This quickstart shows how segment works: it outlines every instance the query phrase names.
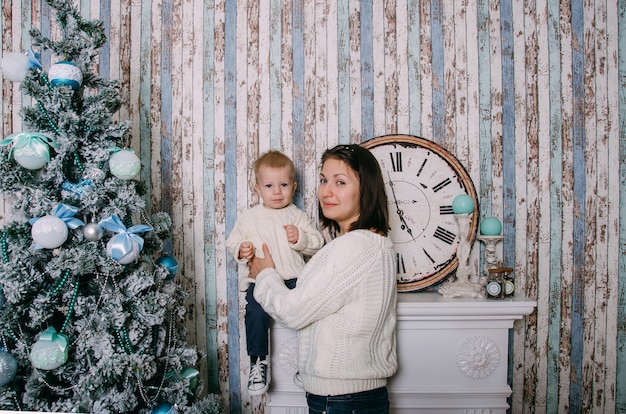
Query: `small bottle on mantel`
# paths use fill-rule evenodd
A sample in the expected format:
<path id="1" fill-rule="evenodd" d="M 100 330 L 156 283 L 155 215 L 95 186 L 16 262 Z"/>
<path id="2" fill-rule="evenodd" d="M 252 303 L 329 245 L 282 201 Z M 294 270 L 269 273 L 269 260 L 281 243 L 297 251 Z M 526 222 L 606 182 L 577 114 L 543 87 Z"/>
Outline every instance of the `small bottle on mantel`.
<path id="1" fill-rule="evenodd" d="M 504 274 L 503 273 L 504 289 L 504 293 L 505 297 L 509 297 L 514 295 L 515 286 L 514 281 L 514 279 L 512 273 L 515 270 L 512 268 L 502 267 L 504 268 L 501 268 Z"/>
<path id="2" fill-rule="evenodd" d="M 488 270 L 489 274 L 486 286 L 487 298 L 492 299 L 504 299 L 504 272 L 501 270 L 504 268 L 494 268 Z"/>

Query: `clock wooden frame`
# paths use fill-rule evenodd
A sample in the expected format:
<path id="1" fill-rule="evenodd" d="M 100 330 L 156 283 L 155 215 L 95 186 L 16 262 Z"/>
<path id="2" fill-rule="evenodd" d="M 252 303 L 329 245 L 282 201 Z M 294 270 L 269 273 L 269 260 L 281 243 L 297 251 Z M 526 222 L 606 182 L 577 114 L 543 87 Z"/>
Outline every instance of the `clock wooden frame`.
<path id="1" fill-rule="evenodd" d="M 444 148 L 432 141 L 420 137 L 409 135 L 385 135 L 360 143 L 363 147 L 372 150 L 380 146 L 385 146 L 405 148 L 420 148 L 429 152 L 436 156 L 437 162 L 444 161 L 452 171 L 462 190 L 474 200 L 474 211 L 470 223 L 470 227 L 467 238 L 471 246 L 475 240 L 478 226 L 478 201 L 474 185 L 467 171 L 457 158 Z M 456 253 L 458 246 L 458 236 L 455 236 L 455 247 L 449 246 L 451 256 L 441 263 L 437 269 L 423 278 L 407 281 L 398 279 L 398 291 L 403 292 L 419 291 L 431 287 L 451 275 L 458 268 L 458 260 Z M 416 249 L 436 240 L 431 236 L 432 241 L 427 238 L 413 239 L 417 244 Z M 382 167 L 381 158 L 379 160 L 387 186 L 391 181 L 391 175 L 387 182 L 387 171 Z M 407 181 L 415 178 L 409 175 L 415 172 L 406 171 Z M 398 172 L 394 172 L 397 178 Z M 395 231 L 392 226 L 391 232 Z M 390 211 L 390 216 L 394 212 Z M 392 202 L 390 197 L 390 205 Z"/>

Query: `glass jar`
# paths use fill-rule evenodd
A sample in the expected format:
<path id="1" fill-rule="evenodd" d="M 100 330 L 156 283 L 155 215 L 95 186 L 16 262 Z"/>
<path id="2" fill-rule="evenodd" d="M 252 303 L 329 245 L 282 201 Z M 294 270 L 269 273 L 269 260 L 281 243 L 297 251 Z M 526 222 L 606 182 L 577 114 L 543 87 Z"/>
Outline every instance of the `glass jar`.
<path id="1" fill-rule="evenodd" d="M 514 269 L 512 268 L 508 268 L 504 267 L 506 268 L 501 268 L 503 271 L 504 293 L 505 297 L 509 297 L 514 295 L 515 287 L 514 278 L 512 274 L 512 273 Z"/>
<path id="2" fill-rule="evenodd" d="M 503 268 L 495 268 L 487 270 L 489 273 L 487 281 L 486 288 L 487 298 L 492 299 L 500 299 L 504 298 L 504 275 Z"/>

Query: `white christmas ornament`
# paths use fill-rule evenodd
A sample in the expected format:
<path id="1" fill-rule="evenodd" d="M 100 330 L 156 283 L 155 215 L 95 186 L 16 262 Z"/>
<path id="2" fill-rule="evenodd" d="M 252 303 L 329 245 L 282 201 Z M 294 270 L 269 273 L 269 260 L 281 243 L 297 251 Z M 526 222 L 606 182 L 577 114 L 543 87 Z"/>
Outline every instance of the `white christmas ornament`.
<path id="1" fill-rule="evenodd" d="M 74 63 L 66 61 L 59 61 L 51 66 L 48 72 L 48 78 L 51 84 L 56 87 L 59 86 L 69 86 L 75 90 L 81 87 L 83 80 L 83 75 L 81 71 Z"/>
<path id="2" fill-rule="evenodd" d="M 2 60 L 0 62 L 0 68 L 4 77 L 13 82 L 22 82 L 26 75 L 29 65 L 29 58 L 25 54 L 14 52 L 3 54 Z"/>
<path id="3" fill-rule="evenodd" d="M 68 239 L 68 228 L 65 222 L 58 217 L 51 215 L 47 215 L 38 219 L 33 225 L 31 231 L 31 235 L 36 244 L 44 248 L 53 249 L 62 245 Z"/>
<path id="4" fill-rule="evenodd" d="M 49 151 L 46 147 L 47 154 L 41 154 L 35 151 L 30 147 L 24 147 L 19 150 L 14 151 L 14 158 L 17 163 L 23 167 L 30 170 L 37 170 L 41 168 L 46 165 L 49 159 Z"/>
<path id="5" fill-rule="evenodd" d="M 57 368 L 66 363 L 68 356 L 68 347 L 69 341 L 66 335 L 56 333 L 56 331 L 53 327 L 49 327 L 45 331 L 41 333 L 39 338 L 35 344 L 33 344 L 30 355 L 30 359 L 34 367 L 43 370 L 52 370 Z"/>
<path id="6" fill-rule="evenodd" d="M 120 258 L 117 262 L 124 265 L 128 264 L 135 260 L 138 256 L 140 252 L 139 244 L 134 240 L 132 240 L 132 250 Z M 112 250 L 118 242 L 115 238 L 110 239 L 106 247 L 107 252 L 112 258 L 113 254 Z"/>
<path id="7" fill-rule="evenodd" d="M 111 173 L 118 178 L 126 180 L 130 180 L 138 175 L 141 169 L 141 163 L 134 151 L 125 149 L 117 152 L 112 155 L 109 160 L 109 165 Z"/>
<path id="8" fill-rule="evenodd" d="M 50 161 L 50 148 L 58 148 L 56 140 L 44 133 L 32 132 L 23 132 L 13 133 L 0 142 L 0 146 L 10 146 L 9 157 L 13 157 L 18 164 L 27 169 L 36 170 L 42 167 Z"/>

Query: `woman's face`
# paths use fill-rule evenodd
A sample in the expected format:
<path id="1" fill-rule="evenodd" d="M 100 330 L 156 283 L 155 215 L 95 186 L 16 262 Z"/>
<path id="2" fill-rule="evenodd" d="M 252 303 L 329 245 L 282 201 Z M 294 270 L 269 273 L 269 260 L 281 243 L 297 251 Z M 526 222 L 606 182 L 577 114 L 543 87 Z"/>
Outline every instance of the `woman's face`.
<path id="1" fill-rule="evenodd" d="M 360 212 L 360 184 L 356 174 L 344 161 L 331 158 L 325 161 L 320 172 L 320 179 L 318 189 L 318 199 L 324 216 L 337 222 L 342 234 L 348 231 L 351 224 L 358 219 Z"/>

